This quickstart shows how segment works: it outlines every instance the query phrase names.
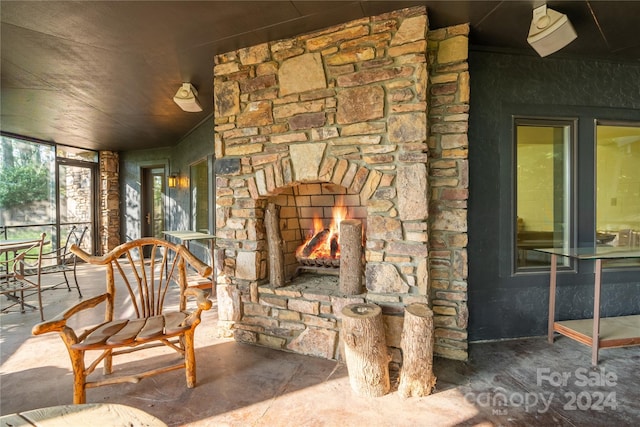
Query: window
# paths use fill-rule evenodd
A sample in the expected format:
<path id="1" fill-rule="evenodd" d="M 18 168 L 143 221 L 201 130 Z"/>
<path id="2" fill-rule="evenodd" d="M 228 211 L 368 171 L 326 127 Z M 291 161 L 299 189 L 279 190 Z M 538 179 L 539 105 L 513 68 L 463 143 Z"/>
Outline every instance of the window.
<path id="1" fill-rule="evenodd" d="M 515 197 L 516 202 L 515 211 L 515 260 L 516 270 L 549 267 L 550 256 L 533 251 L 534 248 L 569 247 L 571 239 L 572 179 L 572 156 L 575 125 L 574 121 L 560 121 L 515 119 L 516 172 Z"/>
<path id="2" fill-rule="evenodd" d="M 55 223 L 56 213 L 55 197 L 56 193 L 55 181 L 55 151 L 54 146 L 20 139 L 2 135 L 0 150 L 0 206 L 2 214 L 0 218 L 0 226 L 7 226 L 9 238 L 27 238 L 34 237 L 45 231 L 49 237 L 53 234 L 51 225 Z"/>
<path id="3" fill-rule="evenodd" d="M 640 250 L 640 128 L 637 124 L 597 123 L 596 128 L 596 241 L 598 245 L 632 248 Z M 624 265 L 639 265 L 638 260 L 618 261 L 604 263 L 608 267 Z"/>
<path id="4" fill-rule="evenodd" d="M 206 158 L 190 166 L 191 211 L 192 218 L 191 223 L 192 229 L 198 231 L 203 231 L 209 233 L 209 190 L 208 163 Z"/>
<path id="5" fill-rule="evenodd" d="M 56 154 L 59 159 L 69 159 L 82 161 L 86 162 L 97 163 L 98 161 L 98 152 L 74 147 L 58 145 L 56 148 Z"/>

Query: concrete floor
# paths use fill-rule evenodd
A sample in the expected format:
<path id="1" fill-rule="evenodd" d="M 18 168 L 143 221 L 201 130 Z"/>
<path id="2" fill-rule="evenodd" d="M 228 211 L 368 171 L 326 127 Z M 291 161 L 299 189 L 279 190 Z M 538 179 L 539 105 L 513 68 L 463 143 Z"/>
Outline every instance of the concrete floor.
<path id="1" fill-rule="evenodd" d="M 640 420 L 640 347 L 602 350 L 600 365 L 594 369 L 590 367 L 590 352 L 587 347 L 565 338 L 557 338 L 554 345 L 549 345 L 544 337 L 470 345 L 470 361 L 466 363 L 436 358 L 434 368 L 438 381 L 433 395 L 420 398 L 401 398 L 393 386 L 391 393 L 379 398 L 362 398 L 351 391 L 346 367 L 341 363 L 241 344 L 217 336 L 215 305 L 204 317 L 196 332 L 198 384 L 193 390 L 185 387 L 183 371 L 176 371 L 142 380 L 139 384 L 121 384 L 87 390 L 87 400 L 91 403 L 104 402 L 126 404 L 143 410 L 161 419 L 170 426 L 504 426 L 633 426 Z M 40 319 L 36 312 L 2 314 L 1 325 L 0 411 L 2 415 L 36 408 L 72 403 L 72 378 L 68 356 L 60 338 L 55 334 L 30 336 L 31 327 Z M 168 350 L 159 349 L 146 353 L 140 352 L 122 357 L 115 365 L 116 370 L 151 365 L 176 356 Z M 50 318 L 78 301 L 77 294 L 57 290 L 45 292 L 45 317 Z M 82 265 L 79 275 L 85 299 L 102 291 L 102 276 L 92 267 Z"/>

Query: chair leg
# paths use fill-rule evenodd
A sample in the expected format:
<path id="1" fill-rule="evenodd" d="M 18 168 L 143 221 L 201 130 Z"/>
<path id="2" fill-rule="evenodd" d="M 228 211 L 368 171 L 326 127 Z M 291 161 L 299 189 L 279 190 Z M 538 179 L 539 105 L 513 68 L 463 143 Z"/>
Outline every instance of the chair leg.
<path id="1" fill-rule="evenodd" d="M 195 359 L 194 338 L 194 330 L 187 330 L 184 335 L 185 364 L 186 382 L 188 388 L 194 388 L 196 384 L 196 363 Z"/>
<path id="2" fill-rule="evenodd" d="M 76 267 L 74 263 L 73 274 L 73 276 L 77 291 L 78 291 L 79 298 L 82 298 L 81 290 L 80 289 L 77 278 L 76 271 Z"/>
<path id="3" fill-rule="evenodd" d="M 75 282 L 75 286 L 78 292 L 79 296 L 79 298 L 82 298 L 82 295 L 78 284 L 77 279 L 75 272 L 75 268 L 73 271 L 74 280 Z M 71 288 L 66 271 L 63 271 L 63 273 L 67 287 L 69 292 L 71 291 Z"/>
<path id="4" fill-rule="evenodd" d="M 73 404 L 84 404 L 86 401 L 86 380 L 84 362 L 84 351 L 69 350 L 74 375 Z"/>
<path id="5" fill-rule="evenodd" d="M 44 321 L 43 309 L 42 298 L 42 293 L 40 288 L 37 289 L 38 306 L 40 314 L 41 320 L 43 323 Z"/>
<path id="6" fill-rule="evenodd" d="M 112 372 L 112 366 L 113 360 L 112 349 L 108 349 L 104 351 L 106 355 L 103 360 L 103 375 L 110 375 Z"/>
<path id="7" fill-rule="evenodd" d="M 69 283 L 68 278 L 66 274 L 66 271 L 63 270 L 63 274 L 65 281 L 65 283 L 69 292 L 71 291 L 71 288 Z"/>

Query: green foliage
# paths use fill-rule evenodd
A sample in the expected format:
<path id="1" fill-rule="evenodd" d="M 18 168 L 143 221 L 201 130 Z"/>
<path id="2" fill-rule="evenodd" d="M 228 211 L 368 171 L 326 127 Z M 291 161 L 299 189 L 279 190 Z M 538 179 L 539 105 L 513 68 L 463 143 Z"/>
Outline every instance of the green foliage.
<path id="1" fill-rule="evenodd" d="M 9 208 L 36 201 L 49 200 L 49 185 L 51 181 L 49 176 L 49 172 L 46 166 L 39 164 L 26 164 L 12 167 L 3 167 L 0 171 L 0 183 L 0 206 Z"/>

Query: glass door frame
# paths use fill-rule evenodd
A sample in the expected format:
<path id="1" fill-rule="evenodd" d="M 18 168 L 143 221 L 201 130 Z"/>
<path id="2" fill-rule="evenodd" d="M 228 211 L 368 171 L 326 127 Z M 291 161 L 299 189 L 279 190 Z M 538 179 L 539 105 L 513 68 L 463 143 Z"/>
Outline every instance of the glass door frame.
<path id="1" fill-rule="evenodd" d="M 91 204 L 90 217 L 89 221 L 83 222 L 80 224 L 87 224 L 89 227 L 91 247 L 89 248 L 91 254 L 95 254 L 98 235 L 98 225 L 99 187 L 98 183 L 99 167 L 99 163 L 89 162 L 59 157 L 56 156 L 55 173 L 55 194 L 56 206 L 55 223 L 54 227 L 59 240 L 58 244 L 59 248 L 63 244 L 62 240 L 66 237 L 66 233 L 62 234 L 62 227 L 66 225 L 75 225 L 79 223 L 75 221 L 62 223 L 61 214 L 61 194 L 60 189 L 61 185 L 60 174 L 60 166 L 66 166 L 75 167 L 88 169 L 91 174 Z"/>
<path id="2" fill-rule="evenodd" d="M 146 214 L 149 213 L 155 209 L 155 204 L 153 200 L 154 189 L 153 184 L 153 176 L 161 176 L 162 189 L 161 191 L 160 200 L 162 211 L 161 215 L 163 230 L 159 230 L 159 234 L 162 234 L 162 231 L 168 229 L 168 210 L 167 201 L 169 188 L 167 184 L 167 168 L 165 164 L 152 163 L 147 165 L 141 165 L 140 172 L 140 181 L 141 185 L 140 190 L 140 237 L 147 237 L 147 230 L 150 230 L 152 235 L 155 227 L 153 223 L 156 218 L 155 213 L 151 219 L 152 224 L 147 224 Z M 152 237 L 163 238 L 163 235 L 156 235 Z M 147 199 L 150 195 L 151 200 Z"/>

